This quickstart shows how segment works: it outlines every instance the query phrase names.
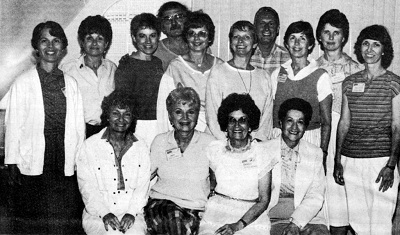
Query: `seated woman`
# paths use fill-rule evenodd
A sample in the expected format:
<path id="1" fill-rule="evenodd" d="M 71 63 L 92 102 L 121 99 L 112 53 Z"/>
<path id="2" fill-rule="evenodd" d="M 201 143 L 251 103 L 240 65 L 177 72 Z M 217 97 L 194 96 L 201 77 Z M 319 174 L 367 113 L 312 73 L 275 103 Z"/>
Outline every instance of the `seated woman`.
<path id="1" fill-rule="evenodd" d="M 271 158 L 267 155 L 262 143 L 255 141 L 250 134 L 254 130 L 258 128 L 261 114 L 254 101 L 249 94 L 240 94 L 234 93 L 229 95 L 222 101 L 221 106 L 218 111 L 218 120 L 221 130 L 227 133 L 228 139 L 215 141 L 211 143 L 207 150 L 207 156 L 210 160 L 211 168 L 215 173 L 216 181 L 215 196 L 212 196 L 207 203 L 206 210 L 201 222 L 199 234 L 203 235 L 208 234 L 212 235 L 217 234 L 234 234 L 261 235 L 269 234 L 270 224 L 268 214 L 264 213 L 269 205 L 270 199 L 272 174 L 271 172 L 273 167 L 278 161 L 279 156 L 275 156 Z"/>
<path id="2" fill-rule="evenodd" d="M 293 98 L 285 101 L 281 104 L 278 113 L 279 122 L 282 133 L 281 137 L 265 142 L 266 152 L 272 158 L 279 158 L 279 162 L 273 171 L 272 176 L 274 189 L 271 195 L 271 201 L 269 215 L 271 219 L 272 223 L 271 235 L 292 234 L 299 234 L 306 235 L 310 234 L 327 235 L 329 234 L 323 214 L 321 210 L 324 201 L 325 185 L 325 181 L 322 162 L 322 150 L 318 147 L 302 139 L 303 135 L 311 121 L 312 115 L 312 109 L 311 104 L 300 98 Z"/>
<path id="3" fill-rule="evenodd" d="M 85 141 L 78 155 L 77 166 L 78 184 L 86 207 L 83 213 L 83 228 L 87 234 L 118 234 L 122 233 L 135 235 L 146 234 L 146 227 L 142 211 L 147 201 L 150 178 L 150 163 L 149 152 L 143 140 L 137 138 L 134 134 L 136 123 L 135 108 L 132 97 L 122 92 L 115 91 L 105 98 L 102 103 L 102 111 L 101 120 L 107 127 Z"/>
<path id="4" fill-rule="evenodd" d="M 199 114 L 200 106 L 200 98 L 193 88 L 178 86 L 178 88 L 172 91 L 169 95 L 166 102 L 170 121 L 175 130 L 158 135 L 154 140 L 151 147 L 151 172 L 158 177 L 157 181 L 150 191 L 150 198 L 145 210 L 145 216 L 149 234 L 163 234 L 176 235 L 197 234 L 200 220 L 199 213 L 203 211 L 210 191 L 209 174 L 209 162 L 205 154 L 204 150 L 214 138 L 210 135 L 195 130 Z"/>

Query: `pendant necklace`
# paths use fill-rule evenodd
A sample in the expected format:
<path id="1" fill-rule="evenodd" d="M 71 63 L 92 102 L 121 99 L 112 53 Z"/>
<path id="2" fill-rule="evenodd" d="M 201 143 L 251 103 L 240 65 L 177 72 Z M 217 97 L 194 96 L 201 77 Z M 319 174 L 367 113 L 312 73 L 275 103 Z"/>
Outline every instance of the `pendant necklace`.
<path id="1" fill-rule="evenodd" d="M 250 81 L 249 90 L 247 90 L 247 87 L 242 76 L 241 75 L 237 67 L 236 69 L 240 77 L 245 89 L 247 94 L 249 94 L 251 90 L 252 84 L 252 71 L 248 71 L 250 72 Z"/>

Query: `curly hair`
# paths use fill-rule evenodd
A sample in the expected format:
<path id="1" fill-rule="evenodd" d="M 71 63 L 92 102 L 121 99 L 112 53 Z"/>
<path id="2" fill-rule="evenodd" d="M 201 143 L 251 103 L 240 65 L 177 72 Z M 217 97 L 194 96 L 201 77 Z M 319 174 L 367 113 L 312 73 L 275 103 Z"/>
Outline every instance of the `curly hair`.
<path id="1" fill-rule="evenodd" d="M 253 130 L 258 130 L 261 114 L 259 109 L 252 98 L 249 94 L 242 94 L 232 93 L 222 100 L 220 107 L 219 107 L 217 116 L 221 131 L 226 131 L 228 126 L 228 122 L 229 114 L 235 111 L 241 110 L 245 114 L 249 117 L 249 127 Z"/>
<path id="2" fill-rule="evenodd" d="M 161 26 L 160 22 L 153 14 L 149 13 L 142 13 L 140 14 L 135 16 L 131 21 L 130 28 L 131 36 L 136 36 L 137 32 L 141 29 L 146 28 L 156 30 L 158 36 L 160 36 L 161 32 Z"/>
<path id="3" fill-rule="evenodd" d="M 109 96 L 105 97 L 104 98 L 101 105 L 102 110 L 101 119 L 101 124 L 105 126 L 109 126 L 109 122 L 108 119 L 110 114 L 111 108 L 116 107 L 122 109 L 126 109 L 133 113 L 131 126 L 129 127 L 128 132 L 134 133 L 135 131 L 136 126 L 138 117 L 136 110 L 137 104 L 136 106 L 136 101 L 133 95 L 124 91 L 118 90 L 114 90 Z"/>
<path id="4" fill-rule="evenodd" d="M 198 94 L 193 88 L 189 87 L 184 87 L 180 85 L 178 85 L 178 87 L 170 92 L 166 100 L 166 107 L 169 115 L 171 116 L 173 109 L 174 106 L 179 103 L 193 105 L 197 113 L 198 111 L 199 113 L 201 102 Z"/>
<path id="5" fill-rule="evenodd" d="M 95 33 L 103 36 L 107 44 L 105 50 L 105 52 L 106 52 L 108 51 L 111 45 L 112 41 L 112 36 L 113 34 L 111 25 L 109 21 L 104 17 L 99 15 L 94 15 L 96 16 L 89 16 L 82 21 L 78 29 L 78 40 L 80 43 L 84 41 L 86 35 L 91 35 L 89 34 Z M 81 54 L 84 54 L 84 48 L 80 44 L 81 50 Z M 105 55 L 106 53 L 103 54 Z"/>
<path id="6" fill-rule="evenodd" d="M 43 22 L 38 24 L 34 29 L 32 35 L 31 43 L 32 47 L 36 50 L 38 49 L 38 44 L 41 37 L 42 31 L 44 29 L 49 29 L 49 33 L 51 36 L 59 38 L 62 42 L 63 46 L 63 49 L 67 48 L 68 44 L 68 40 L 63 29 L 60 24 L 57 23 L 53 21 L 46 21 L 48 22 Z"/>
<path id="7" fill-rule="evenodd" d="M 254 17 L 254 25 L 257 25 L 259 18 L 262 14 L 266 14 L 268 13 L 273 15 L 273 16 L 276 20 L 277 25 L 279 28 L 280 22 L 279 16 L 278 14 L 273 8 L 269 7 L 261 7 L 256 13 Z M 277 33 L 277 37 L 279 34 L 279 30 Z"/>
<path id="8" fill-rule="evenodd" d="M 316 36 L 318 41 L 320 45 L 321 50 L 324 50 L 323 43 L 321 43 L 321 34 L 326 24 L 329 24 L 337 28 L 342 29 L 343 33 L 343 36 L 344 40 L 341 46 L 344 47 L 348 40 L 349 34 L 349 22 L 345 14 L 341 12 L 337 9 L 331 9 L 326 12 L 320 17 L 316 30 Z"/>
<path id="9" fill-rule="evenodd" d="M 191 29 L 195 29 L 205 27 L 208 32 L 209 47 L 213 44 L 215 35 L 215 26 L 212 20 L 208 14 L 202 12 L 202 10 L 201 10 L 189 13 L 187 20 L 184 25 L 184 28 L 182 34 L 184 35 L 183 40 L 187 43 L 188 43 L 187 39 L 188 31 Z"/>
<path id="10" fill-rule="evenodd" d="M 366 62 L 362 56 L 361 48 L 362 44 L 365 39 L 369 39 L 379 41 L 383 46 L 383 51 L 381 60 L 381 64 L 383 68 L 387 69 L 390 65 L 392 61 L 394 56 L 392 40 L 389 33 L 386 28 L 382 25 L 372 25 L 363 29 L 360 33 L 354 46 L 354 53 L 356 54 L 357 60 L 361 63 Z"/>
<path id="11" fill-rule="evenodd" d="M 311 49 L 308 50 L 308 54 L 311 54 L 315 46 L 315 38 L 313 33 L 313 29 L 310 23 L 301 20 L 301 21 L 294 22 L 290 24 L 285 33 L 284 38 L 284 44 L 287 49 L 289 49 L 288 46 L 288 41 L 291 34 L 296 33 L 303 33 L 306 37 L 309 43 L 309 46 L 311 46 Z"/>
<path id="12" fill-rule="evenodd" d="M 313 111 L 312 107 L 309 102 L 306 101 L 300 98 L 293 98 L 285 100 L 281 105 L 280 105 L 278 113 L 278 118 L 282 123 L 290 110 L 296 110 L 302 112 L 304 115 L 305 119 L 304 121 L 307 128 L 312 118 Z"/>
<path id="13" fill-rule="evenodd" d="M 258 43 L 258 37 L 256 33 L 256 29 L 254 25 L 251 22 L 242 20 L 236 22 L 230 27 L 229 36 L 229 40 L 230 42 L 233 36 L 233 33 L 235 29 L 241 31 L 249 31 L 252 36 L 254 43 L 254 44 Z"/>
<path id="14" fill-rule="evenodd" d="M 189 11 L 189 9 L 184 5 L 178 2 L 174 1 L 170 1 L 163 4 L 159 9 L 157 14 L 157 18 L 160 19 L 161 19 L 164 13 L 165 12 L 169 10 L 178 9 L 179 9 L 185 13 L 183 14 L 187 14 Z"/>

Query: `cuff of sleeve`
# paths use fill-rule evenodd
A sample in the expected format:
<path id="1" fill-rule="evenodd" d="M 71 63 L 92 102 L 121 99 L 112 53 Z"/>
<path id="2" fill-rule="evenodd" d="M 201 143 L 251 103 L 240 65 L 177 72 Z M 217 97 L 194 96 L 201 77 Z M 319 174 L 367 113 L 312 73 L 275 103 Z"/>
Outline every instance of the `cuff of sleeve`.
<path id="1" fill-rule="evenodd" d="M 108 209 L 104 208 L 102 208 L 102 209 L 98 211 L 98 214 L 99 218 L 102 218 L 109 213 L 111 213 Z"/>
<path id="2" fill-rule="evenodd" d="M 289 219 L 289 221 L 299 227 L 300 231 L 304 226 L 301 225 L 300 222 L 299 222 L 295 219 L 292 217 Z"/>

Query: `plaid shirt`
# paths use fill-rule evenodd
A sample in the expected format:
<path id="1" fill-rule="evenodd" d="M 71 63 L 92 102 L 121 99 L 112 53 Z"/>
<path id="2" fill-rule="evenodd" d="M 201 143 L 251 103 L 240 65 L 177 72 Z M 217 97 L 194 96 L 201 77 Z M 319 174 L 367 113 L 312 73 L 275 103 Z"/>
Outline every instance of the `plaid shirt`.
<path id="1" fill-rule="evenodd" d="M 266 58 L 262 57 L 262 53 L 258 46 L 257 47 L 254 54 L 251 58 L 250 63 L 255 67 L 266 70 L 270 76 L 274 70 L 278 68 L 284 63 L 290 59 L 290 55 L 287 50 L 283 47 L 276 44 L 274 44 L 274 46 L 271 51 L 270 55 Z"/>

